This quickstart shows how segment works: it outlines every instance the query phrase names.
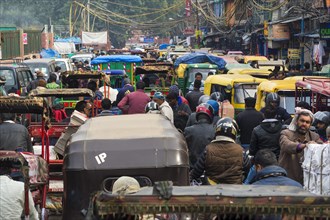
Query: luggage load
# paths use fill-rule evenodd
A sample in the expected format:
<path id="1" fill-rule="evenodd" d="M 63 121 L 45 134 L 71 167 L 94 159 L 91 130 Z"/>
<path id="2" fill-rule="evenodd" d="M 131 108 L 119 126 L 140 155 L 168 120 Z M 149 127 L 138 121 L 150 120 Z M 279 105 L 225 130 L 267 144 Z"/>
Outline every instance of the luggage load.
<path id="1" fill-rule="evenodd" d="M 304 160 L 302 164 L 303 171 L 304 175 L 304 188 L 310 192 L 320 195 L 330 195 L 330 146 L 329 142 L 324 144 L 310 144 L 304 151 Z"/>

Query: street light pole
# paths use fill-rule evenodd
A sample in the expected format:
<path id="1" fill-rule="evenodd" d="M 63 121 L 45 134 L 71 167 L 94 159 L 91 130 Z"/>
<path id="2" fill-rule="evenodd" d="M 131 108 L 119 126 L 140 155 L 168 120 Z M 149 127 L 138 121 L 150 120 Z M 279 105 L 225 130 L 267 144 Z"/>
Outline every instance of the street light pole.
<path id="1" fill-rule="evenodd" d="M 304 21 L 305 17 L 305 13 L 303 9 L 302 11 L 301 27 L 301 46 L 300 44 L 301 50 L 301 69 L 305 68 L 304 67 L 304 39 L 305 41 L 304 33 L 305 25 Z M 303 6 L 305 6 L 306 0 L 303 0 Z"/>
<path id="2" fill-rule="evenodd" d="M 197 42 L 198 48 L 200 48 L 200 33 L 199 28 L 200 30 L 199 23 L 199 15 L 197 6 L 198 2 L 198 0 L 196 0 L 196 30 L 197 28 L 196 32 Z"/>
<path id="3" fill-rule="evenodd" d="M 90 0 L 88 0 L 87 5 L 87 14 L 88 12 L 87 17 L 87 30 L 89 33 L 90 29 L 90 10 L 89 12 L 90 8 Z"/>

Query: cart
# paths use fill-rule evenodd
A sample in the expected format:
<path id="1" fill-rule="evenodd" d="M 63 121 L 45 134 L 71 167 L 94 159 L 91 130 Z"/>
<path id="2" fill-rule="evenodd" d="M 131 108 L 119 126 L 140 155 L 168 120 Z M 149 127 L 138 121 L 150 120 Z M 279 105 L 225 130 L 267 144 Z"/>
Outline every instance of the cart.
<path id="1" fill-rule="evenodd" d="M 41 130 L 42 150 L 41 157 L 26 152 L 18 153 L 14 151 L 1 151 L 0 156 L 0 161 L 12 161 L 17 163 L 19 170 L 24 178 L 25 184 L 25 193 L 27 196 L 29 188 L 31 188 L 38 192 L 34 195 L 35 204 L 39 205 L 41 210 L 41 218 L 44 219 L 48 217 L 45 209 L 46 199 L 46 195 L 49 181 L 48 178 L 48 165 L 46 161 L 49 144 L 47 131 L 50 126 L 49 119 L 49 109 L 46 101 L 42 98 L 34 97 L 36 98 L 26 97 L 7 96 L 5 97 L 0 97 L 0 113 L 14 113 L 29 114 L 33 113 L 42 115 Z M 25 215 L 29 216 L 28 203 L 27 198 L 25 201 Z"/>

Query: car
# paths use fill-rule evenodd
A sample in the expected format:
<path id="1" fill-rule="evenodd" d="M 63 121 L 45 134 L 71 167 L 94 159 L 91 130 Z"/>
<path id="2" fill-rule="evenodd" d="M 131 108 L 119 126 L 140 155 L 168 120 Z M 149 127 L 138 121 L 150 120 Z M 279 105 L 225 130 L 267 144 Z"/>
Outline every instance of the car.
<path id="1" fill-rule="evenodd" d="M 70 59 L 66 58 L 56 58 L 55 60 L 56 66 L 62 67 L 61 68 L 61 72 L 69 71 L 73 71 L 73 67 L 71 63 Z"/>
<path id="2" fill-rule="evenodd" d="M 80 62 L 80 60 L 83 64 L 86 61 L 88 61 L 89 64 L 91 64 L 91 60 L 95 57 L 95 55 L 91 53 L 84 53 L 80 54 L 77 54 L 71 57 L 72 64 L 73 63 Z"/>
<path id="3" fill-rule="evenodd" d="M 30 82 L 34 79 L 33 75 L 30 69 L 26 64 L 12 61 L 13 62 L 0 63 L 0 77 L 4 77 L 6 81 L 4 85 L 4 89 L 6 93 L 14 93 L 18 95 L 26 95 L 27 93 L 26 87 L 27 87 Z"/>
<path id="4" fill-rule="evenodd" d="M 49 77 L 49 74 L 56 71 L 55 70 L 56 64 L 55 59 L 41 58 L 43 59 L 35 59 L 25 60 L 24 63 L 29 66 L 31 70 L 35 77 L 36 77 L 35 73 L 36 71 L 40 71 L 44 73 L 46 81 Z"/>

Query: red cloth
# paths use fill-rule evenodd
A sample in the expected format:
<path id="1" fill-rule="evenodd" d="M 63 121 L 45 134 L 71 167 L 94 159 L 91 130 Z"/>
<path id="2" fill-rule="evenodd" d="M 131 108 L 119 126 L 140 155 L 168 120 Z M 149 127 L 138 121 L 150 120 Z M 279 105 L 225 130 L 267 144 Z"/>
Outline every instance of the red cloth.
<path id="1" fill-rule="evenodd" d="M 65 109 L 59 109 L 57 110 L 53 109 L 53 111 L 54 117 L 57 122 L 59 122 L 65 119 L 66 117 L 67 119 L 67 115 L 65 111 L 63 110 Z"/>
<path id="2" fill-rule="evenodd" d="M 189 107 L 189 101 L 188 103 L 187 99 L 182 96 L 180 96 L 180 97 L 182 101 L 182 103 L 187 104 Z"/>
<path id="3" fill-rule="evenodd" d="M 118 108 L 125 112 L 126 107 L 124 106 L 128 106 L 128 114 L 132 114 L 145 113 L 145 107 L 147 103 L 151 101 L 150 97 L 149 96 L 145 94 L 143 90 L 138 90 L 134 92 L 127 94 L 118 104 Z"/>

